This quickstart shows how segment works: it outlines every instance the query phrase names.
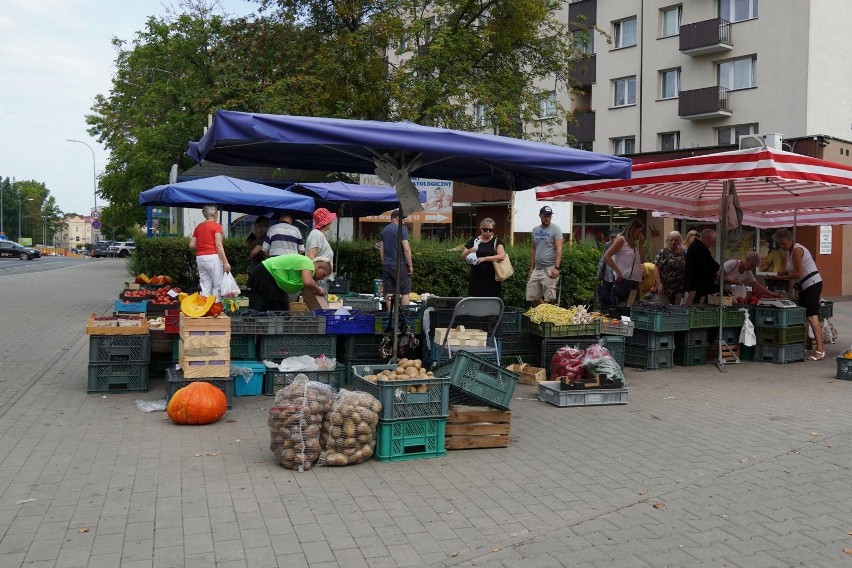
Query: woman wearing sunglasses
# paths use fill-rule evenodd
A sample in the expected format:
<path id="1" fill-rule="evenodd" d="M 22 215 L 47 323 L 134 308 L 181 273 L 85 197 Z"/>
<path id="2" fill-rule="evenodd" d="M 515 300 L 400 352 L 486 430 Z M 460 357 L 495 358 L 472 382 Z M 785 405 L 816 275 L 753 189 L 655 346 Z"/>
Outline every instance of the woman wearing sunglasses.
<path id="1" fill-rule="evenodd" d="M 468 296 L 475 297 L 501 297 L 502 282 L 495 281 L 494 263 L 502 261 L 505 257 L 505 249 L 502 240 L 494 235 L 494 228 L 495 222 L 490 218 L 486 218 L 481 221 L 479 235 L 465 244 L 461 257 L 471 265 Z"/>

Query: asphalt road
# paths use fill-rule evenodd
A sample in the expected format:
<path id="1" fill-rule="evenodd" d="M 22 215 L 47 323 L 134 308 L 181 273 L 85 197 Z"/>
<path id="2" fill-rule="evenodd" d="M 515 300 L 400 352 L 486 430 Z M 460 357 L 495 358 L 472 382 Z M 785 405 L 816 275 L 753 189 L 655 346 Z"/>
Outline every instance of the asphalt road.
<path id="1" fill-rule="evenodd" d="M 86 257 L 77 258 L 73 257 L 51 256 L 47 256 L 29 261 L 22 261 L 18 259 L 0 259 L 0 277 L 15 274 L 25 274 L 66 269 L 71 267 L 101 262 L 113 263 L 122 265 L 126 265 L 126 259 L 114 258 L 104 258 L 94 259 Z"/>

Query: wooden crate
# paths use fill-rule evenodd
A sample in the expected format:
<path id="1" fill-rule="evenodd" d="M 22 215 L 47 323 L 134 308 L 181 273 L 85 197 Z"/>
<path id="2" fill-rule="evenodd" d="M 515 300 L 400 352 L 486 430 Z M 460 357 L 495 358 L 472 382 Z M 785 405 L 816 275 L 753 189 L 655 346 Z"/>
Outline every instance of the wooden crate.
<path id="1" fill-rule="evenodd" d="M 488 407 L 456 405 L 450 405 L 445 435 L 445 445 L 447 450 L 454 450 L 484 448 L 503 448 L 509 446 L 511 411 L 504 411 Z"/>
<path id="2" fill-rule="evenodd" d="M 230 344 L 226 347 L 204 347 L 186 348 L 181 341 L 179 348 L 179 363 L 185 379 L 214 378 L 230 378 Z"/>
<path id="3" fill-rule="evenodd" d="M 537 386 L 539 382 L 547 380 L 547 373 L 545 369 L 532 366 L 525 363 L 517 363 L 506 366 L 508 370 L 518 374 L 520 378 L 518 383 L 521 384 Z"/>
<path id="4" fill-rule="evenodd" d="M 231 332 L 222 330 L 181 330 L 179 335 L 182 343 L 187 349 L 196 348 L 204 348 L 209 347 L 214 348 L 229 347 L 231 340 Z"/>
<path id="5" fill-rule="evenodd" d="M 116 319 L 116 326 L 106 326 L 98 325 L 95 321 L 96 314 L 92 313 L 87 323 L 86 332 L 89 335 L 144 335 L 149 333 L 148 321 L 144 318 L 140 319 L 138 326 L 127 326 L 125 325 L 119 326 Z"/>
<path id="6" fill-rule="evenodd" d="M 723 348 L 722 359 L 725 362 L 734 362 L 738 360 L 740 356 L 740 344 L 728 344 L 727 348 Z M 718 359 L 718 342 L 713 342 L 708 349 L 707 356 L 707 363 L 715 363 Z"/>
<path id="7" fill-rule="evenodd" d="M 189 331 L 225 331 L 230 332 L 231 328 L 231 320 L 227 315 L 221 314 L 216 317 L 205 317 L 195 318 L 189 317 L 180 312 L 180 321 L 179 326 L 180 332 Z"/>

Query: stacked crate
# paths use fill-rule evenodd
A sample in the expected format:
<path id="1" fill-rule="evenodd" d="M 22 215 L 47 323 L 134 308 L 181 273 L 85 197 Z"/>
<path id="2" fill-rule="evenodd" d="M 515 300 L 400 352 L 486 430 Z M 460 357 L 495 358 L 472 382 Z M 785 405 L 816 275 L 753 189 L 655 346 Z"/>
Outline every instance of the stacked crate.
<path id="1" fill-rule="evenodd" d="M 369 393 L 382 403 L 382 407 L 376 432 L 375 458 L 380 461 L 401 461 L 446 456 L 445 435 L 450 396 L 449 392 L 450 378 L 436 374 L 432 379 L 414 378 L 402 380 L 377 380 L 373 382 L 365 378 L 386 369 L 395 370 L 398 365 L 353 365 L 352 389 Z"/>
<path id="2" fill-rule="evenodd" d="M 88 392 L 93 393 L 99 392 L 148 391 L 149 354 L 149 331 L 146 319 L 141 320 L 137 326 L 98 326 L 93 315 L 87 326 L 87 332 L 90 336 L 88 376 Z"/>
<path id="3" fill-rule="evenodd" d="M 709 335 L 708 360 L 715 361 L 718 357 L 718 351 L 721 339 L 727 347 L 722 350 L 723 359 L 727 361 L 732 361 L 738 359 L 742 359 L 744 351 L 743 346 L 739 344 L 741 331 L 746 311 L 738 308 L 724 308 L 721 312 L 721 335 L 718 324 L 709 330 Z M 713 308 L 718 311 L 718 307 Z"/>
<path id="4" fill-rule="evenodd" d="M 178 360 L 185 379 L 230 378 L 230 365 L 231 319 L 227 316 L 192 318 L 181 313 L 180 324 Z"/>
<path id="5" fill-rule="evenodd" d="M 379 356 L 379 346 L 383 339 L 383 335 L 356 335 L 341 338 L 341 343 L 338 353 L 338 359 L 343 364 L 344 368 L 343 385 L 352 385 L 353 370 L 354 365 L 377 365 L 386 364 L 388 360 Z"/>
<path id="6" fill-rule="evenodd" d="M 627 366 L 642 368 L 647 370 L 670 369 L 674 365 L 675 333 L 691 330 L 696 326 L 690 325 L 693 315 L 688 311 L 662 307 L 658 310 L 633 307 L 630 316 L 635 326 L 633 336 L 627 338 L 628 342 L 625 355 L 625 362 Z"/>
<path id="7" fill-rule="evenodd" d="M 805 340 L 807 336 L 805 325 L 805 308 L 798 307 L 788 308 L 778 308 L 758 306 L 755 311 L 755 334 L 757 341 L 755 349 L 754 360 L 759 362 L 784 363 L 804 360 L 806 351 L 805 346 Z"/>
<path id="8" fill-rule="evenodd" d="M 308 334 L 300 335 L 293 334 L 279 335 L 262 335 L 259 344 L 262 359 L 278 362 L 286 358 L 306 355 L 316 358 L 323 356 L 330 358 L 336 358 L 337 343 L 337 336 L 331 335 Z M 323 383 L 336 390 L 340 387 L 344 370 L 343 365 L 337 363 L 334 369 L 311 371 L 299 371 L 283 372 L 276 369 L 269 369 L 266 373 L 264 391 L 265 395 L 274 395 L 281 389 L 293 382 L 298 375 L 305 375 L 309 380 Z"/>
<path id="9" fill-rule="evenodd" d="M 706 363 L 709 344 L 709 330 L 708 328 L 675 332 L 675 343 L 674 362 L 676 365 L 687 366 L 702 365 Z"/>

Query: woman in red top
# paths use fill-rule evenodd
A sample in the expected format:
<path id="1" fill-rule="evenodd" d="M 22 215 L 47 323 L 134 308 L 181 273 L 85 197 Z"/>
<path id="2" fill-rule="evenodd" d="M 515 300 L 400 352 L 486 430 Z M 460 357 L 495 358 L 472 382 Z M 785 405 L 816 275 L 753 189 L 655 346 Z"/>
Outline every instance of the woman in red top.
<path id="1" fill-rule="evenodd" d="M 205 220 L 196 227 L 189 242 L 189 248 L 195 250 L 199 276 L 200 294 L 204 296 L 214 295 L 217 301 L 221 300 L 220 285 L 224 272 L 231 272 L 231 267 L 226 257 L 223 245 L 223 229 L 216 220 L 217 210 L 216 205 L 204 205 L 201 210 Z"/>

